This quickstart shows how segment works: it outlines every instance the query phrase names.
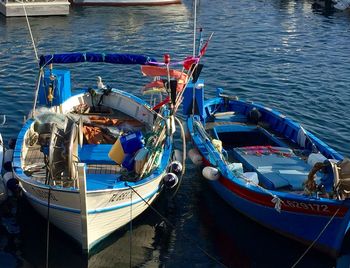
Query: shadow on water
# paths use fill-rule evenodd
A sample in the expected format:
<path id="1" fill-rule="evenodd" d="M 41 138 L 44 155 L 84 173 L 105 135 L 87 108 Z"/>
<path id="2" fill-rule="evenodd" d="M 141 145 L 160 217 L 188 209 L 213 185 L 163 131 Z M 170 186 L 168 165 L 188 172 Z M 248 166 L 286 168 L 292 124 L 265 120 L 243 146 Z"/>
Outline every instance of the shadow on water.
<path id="1" fill-rule="evenodd" d="M 207 184 L 203 182 L 203 190 L 198 194 L 199 209 L 198 213 L 202 228 L 206 230 L 207 237 L 215 246 L 214 250 L 221 256 L 224 264 L 230 267 L 292 267 L 303 253 L 306 249 L 306 246 L 275 233 L 259 225 L 233 209 L 211 190 Z M 297 267 L 334 267 L 335 260 L 317 251 L 311 250 L 300 262 Z"/>
<path id="2" fill-rule="evenodd" d="M 162 255 L 166 255 L 171 238 L 172 228 L 166 226 L 160 217 L 149 208 L 145 213 L 141 215 L 132 222 L 131 259 L 130 256 L 130 224 L 113 233 L 95 247 L 89 257 L 82 255 L 80 246 L 67 235 L 52 225 L 50 225 L 50 240 L 49 267 L 136 267 L 152 265 L 157 267 Z M 8 263 L 8 267 L 45 267 L 46 259 L 46 220 L 37 213 L 31 206 L 26 199 L 21 199 L 18 206 L 19 224 L 21 228 L 21 233 L 17 245 L 13 247 L 12 253 L 17 255 L 16 259 L 10 254 L 1 253 L 0 259 L 4 258 L 4 263 Z M 171 209 L 167 196 L 161 195 L 154 205 L 155 209 L 168 218 L 172 218 L 171 213 Z"/>

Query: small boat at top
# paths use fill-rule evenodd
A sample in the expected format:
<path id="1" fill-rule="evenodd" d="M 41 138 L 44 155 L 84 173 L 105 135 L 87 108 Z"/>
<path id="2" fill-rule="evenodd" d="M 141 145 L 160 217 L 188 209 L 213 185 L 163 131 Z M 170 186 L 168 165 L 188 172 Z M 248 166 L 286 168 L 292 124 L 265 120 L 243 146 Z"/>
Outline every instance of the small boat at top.
<path id="1" fill-rule="evenodd" d="M 57 65 L 80 63 L 103 63 L 143 66 L 158 64 L 155 60 L 142 55 L 89 53 L 50 54 L 40 58 L 38 79 L 34 103 L 30 118 L 26 122 L 18 135 L 13 156 L 13 171 L 19 182 L 24 194 L 35 209 L 42 215 L 81 244 L 86 253 L 103 238 L 132 220 L 148 208 L 160 193 L 165 186 L 174 187 L 178 180 L 177 176 L 182 170 L 174 155 L 173 136 L 176 128 L 175 121 L 179 123 L 171 106 L 177 102 L 170 100 L 161 102 L 152 106 L 143 100 L 127 92 L 106 86 L 99 76 L 96 85 L 87 85 L 77 90 L 72 86 L 70 70 L 53 68 Z M 177 96 L 175 90 L 171 97 Z M 157 66 L 160 70 L 166 66 Z M 172 84 L 177 88 L 176 80 Z"/>
<path id="2" fill-rule="evenodd" d="M 181 0 L 70 0 L 72 4 L 77 5 L 91 5 L 116 6 L 158 6 L 162 5 L 179 4 L 181 3 Z"/>
<path id="3" fill-rule="evenodd" d="M 255 221 L 277 232 L 321 250 L 333 256 L 339 253 L 344 238 L 350 227 L 350 161 L 334 150 L 300 125 L 281 113 L 257 103 L 240 100 L 236 97 L 226 95 L 219 88 L 215 98 L 204 101 L 203 81 L 198 80 L 194 92 L 185 92 L 184 113 L 188 115 L 187 126 L 195 148 L 188 151 L 192 161 L 203 168 L 202 173 L 216 193 L 231 206 Z"/>

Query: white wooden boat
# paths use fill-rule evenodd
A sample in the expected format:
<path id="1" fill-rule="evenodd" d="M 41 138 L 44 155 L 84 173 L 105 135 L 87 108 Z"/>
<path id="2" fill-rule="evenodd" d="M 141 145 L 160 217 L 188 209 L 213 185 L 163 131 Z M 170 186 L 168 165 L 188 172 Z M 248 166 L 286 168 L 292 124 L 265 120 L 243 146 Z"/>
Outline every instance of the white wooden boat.
<path id="1" fill-rule="evenodd" d="M 88 84 L 86 91 L 71 96 L 70 72 L 66 70 L 46 69 L 48 65 L 63 63 L 90 62 L 105 62 L 117 64 L 132 64 L 141 65 L 149 63 L 149 58 L 137 55 L 120 54 L 72 53 L 70 54 L 58 54 L 41 57 L 38 83 L 32 116 L 24 125 L 18 136 L 13 157 L 14 172 L 19 181 L 24 194 L 35 209 L 82 245 L 83 250 L 88 252 L 95 244 L 142 213 L 156 199 L 163 187 L 163 177 L 168 174 L 172 162 L 173 150 L 172 137 L 174 130 L 174 125 L 167 122 L 174 120 L 169 114 L 168 105 L 161 105 L 159 114 L 155 112 L 146 102 L 126 92 L 112 88 L 104 87 L 100 79 L 97 87 Z M 37 102 L 46 108 L 37 109 Z"/>
<path id="2" fill-rule="evenodd" d="M 0 0 L 0 13 L 7 17 L 15 17 L 28 15 L 29 16 L 37 16 L 60 15 L 68 15 L 69 13 L 70 2 L 67 0 L 52 0 L 48 1 L 42 0 L 32 0 L 28 1 L 24 0 L 25 1 L 19 0 Z"/>
<path id="3" fill-rule="evenodd" d="M 134 6 L 138 5 L 147 6 L 155 6 L 175 4 L 180 4 L 182 0 L 71 0 L 72 4 L 79 5 L 95 5 L 124 6 Z"/>

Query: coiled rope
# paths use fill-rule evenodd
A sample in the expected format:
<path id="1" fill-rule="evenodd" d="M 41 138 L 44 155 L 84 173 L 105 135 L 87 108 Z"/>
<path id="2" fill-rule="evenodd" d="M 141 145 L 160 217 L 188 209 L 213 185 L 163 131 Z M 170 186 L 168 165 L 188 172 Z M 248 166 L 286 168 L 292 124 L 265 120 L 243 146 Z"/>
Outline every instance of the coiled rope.
<path id="1" fill-rule="evenodd" d="M 174 229 L 176 229 L 176 226 L 173 224 L 157 210 L 146 200 L 130 185 L 126 182 L 125 181 L 125 185 L 131 189 L 145 204 L 149 207 L 163 220 L 170 226 Z M 198 243 L 191 238 L 185 235 L 180 233 L 181 236 L 191 242 L 203 253 L 218 264 L 222 266 L 223 267 L 228 267 L 225 265 L 199 245 L 198 244 Z"/>

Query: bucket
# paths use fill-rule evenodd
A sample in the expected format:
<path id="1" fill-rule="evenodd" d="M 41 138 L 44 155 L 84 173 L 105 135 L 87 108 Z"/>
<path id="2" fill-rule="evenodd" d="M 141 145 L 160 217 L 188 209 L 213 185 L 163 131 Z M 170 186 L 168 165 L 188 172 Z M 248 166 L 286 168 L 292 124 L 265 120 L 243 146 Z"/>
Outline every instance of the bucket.
<path id="1" fill-rule="evenodd" d="M 120 136 L 119 136 L 117 140 L 112 147 L 108 154 L 109 158 L 119 164 L 122 164 L 127 153 L 128 154 L 133 155 L 135 152 L 144 146 L 143 137 L 141 130 L 136 132 L 130 133 L 126 135 Z"/>
<path id="2" fill-rule="evenodd" d="M 308 157 L 307 162 L 312 168 L 316 163 L 320 162 L 323 163 L 327 158 L 320 153 L 311 153 Z"/>

